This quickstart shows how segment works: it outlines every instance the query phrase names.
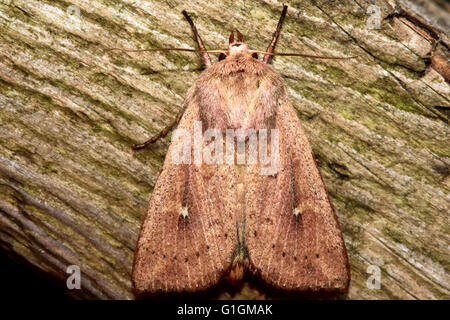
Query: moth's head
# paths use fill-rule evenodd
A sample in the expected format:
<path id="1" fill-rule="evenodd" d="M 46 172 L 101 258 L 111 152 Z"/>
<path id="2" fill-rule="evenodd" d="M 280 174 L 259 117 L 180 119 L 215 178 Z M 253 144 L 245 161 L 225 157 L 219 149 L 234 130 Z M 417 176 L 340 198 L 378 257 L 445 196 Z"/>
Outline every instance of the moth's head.
<path id="1" fill-rule="evenodd" d="M 220 54 L 219 59 L 219 61 L 237 54 L 248 54 L 252 56 L 253 58 L 258 59 L 258 57 L 257 53 L 252 53 L 247 45 L 244 41 L 243 35 L 236 29 L 235 29 L 237 36 L 237 41 L 235 41 L 234 35 L 234 31 L 232 31 L 229 37 L 229 42 L 228 49 L 226 54 Z"/>
<path id="2" fill-rule="evenodd" d="M 227 55 L 228 56 L 236 54 L 243 54 L 247 53 L 249 48 L 248 47 L 244 42 L 234 42 L 230 44 L 229 44 L 228 48 Z"/>

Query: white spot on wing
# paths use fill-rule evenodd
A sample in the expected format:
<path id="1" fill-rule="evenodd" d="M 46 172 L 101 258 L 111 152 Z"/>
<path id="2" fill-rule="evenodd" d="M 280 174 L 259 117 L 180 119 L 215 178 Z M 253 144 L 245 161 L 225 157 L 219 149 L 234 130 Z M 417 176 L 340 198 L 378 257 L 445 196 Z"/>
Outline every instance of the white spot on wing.
<path id="1" fill-rule="evenodd" d="M 186 207 L 182 207 L 181 210 L 180 214 L 183 218 L 187 218 L 188 216 L 188 208 Z"/>

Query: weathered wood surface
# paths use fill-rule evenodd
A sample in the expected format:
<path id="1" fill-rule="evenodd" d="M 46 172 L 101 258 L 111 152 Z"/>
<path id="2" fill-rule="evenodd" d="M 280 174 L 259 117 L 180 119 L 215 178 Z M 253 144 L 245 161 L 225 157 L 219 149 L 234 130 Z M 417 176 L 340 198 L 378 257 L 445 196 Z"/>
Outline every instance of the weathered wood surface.
<path id="1" fill-rule="evenodd" d="M 184 8 L 191 13 L 208 49 L 225 48 L 230 28 L 238 27 L 253 48 L 266 49 L 283 5 L 277 1 L 199 1 L 73 0 L 63 1 L 1 0 L 0 10 L 0 245 L 13 257 L 20 257 L 64 283 L 67 265 L 78 264 L 82 272 L 82 289 L 70 293 L 79 298 L 132 298 L 130 276 L 135 243 L 148 200 L 164 159 L 170 137 L 143 151 L 133 152 L 130 146 L 155 134 L 176 115 L 186 92 L 202 71 L 200 60 L 195 54 L 175 52 L 153 53 L 124 53 L 107 51 L 111 47 L 143 48 L 169 46 L 195 48 L 189 27 L 180 12 Z M 450 297 L 449 254 L 450 233 L 449 224 L 450 154 L 448 116 L 450 101 L 450 87 L 443 77 L 448 76 L 449 6 L 443 1 L 438 4 L 428 1 L 425 8 L 411 1 L 287 1 L 290 7 L 277 50 L 332 55 L 360 55 L 356 60 L 316 60 L 292 57 L 277 57 L 272 66 L 284 77 L 291 99 L 306 130 L 341 222 L 351 261 L 352 281 L 348 299 L 441 299 Z M 381 10 L 381 29 L 367 29 L 367 6 L 375 3 Z M 381 289 L 373 290 L 366 286 L 368 265 L 381 267 Z M 224 292 L 219 297 L 260 297 L 247 286 L 235 295 Z M 68 15 L 68 6 L 80 7 L 80 17 Z M 430 69 L 430 58 L 433 54 L 435 63 Z M 434 46 L 439 37 L 442 42 Z"/>

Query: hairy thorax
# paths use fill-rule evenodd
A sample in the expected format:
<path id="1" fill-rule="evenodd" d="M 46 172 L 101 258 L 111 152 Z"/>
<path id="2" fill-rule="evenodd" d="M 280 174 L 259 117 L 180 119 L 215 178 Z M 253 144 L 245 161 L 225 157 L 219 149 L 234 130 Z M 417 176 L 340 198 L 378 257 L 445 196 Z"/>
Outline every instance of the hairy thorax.
<path id="1" fill-rule="evenodd" d="M 284 90 L 281 78 L 273 71 L 271 67 L 253 58 L 248 54 L 236 54 L 211 66 L 200 78 L 197 82 L 194 96 L 199 105 L 201 119 L 205 129 L 214 128 L 224 131 L 226 129 L 253 129 L 272 128 L 277 109 L 278 101 Z"/>

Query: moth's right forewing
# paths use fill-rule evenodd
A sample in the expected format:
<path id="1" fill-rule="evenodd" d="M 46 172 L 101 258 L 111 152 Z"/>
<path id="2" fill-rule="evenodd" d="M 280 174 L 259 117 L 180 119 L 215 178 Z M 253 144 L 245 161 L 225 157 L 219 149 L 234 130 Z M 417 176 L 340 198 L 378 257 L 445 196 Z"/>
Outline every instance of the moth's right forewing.
<path id="1" fill-rule="evenodd" d="M 149 203 L 146 216 L 142 225 L 135 253 L 132 276 L 135 292 L 140 293 L 195 291 L 205 289 L 216 283 L 229 270 L 233 257 L 233 251 L 237 244 L 234 210 L 230 205 L 232 205 L 233 190 L 226 190 L 234 185 L 233 172 L 224 172 L 230 167 L 214 165 L 174 164 L 172 158 L 177 142 L 172 142 L 165 160 L 163 169 L 157 181 Z M 193 137 L 194 120 L 199 120 L 199 108 L 191 89 L 186 102 L 186 111 L 177 128 L 184 129 Z"/>
<path id="2" fill-rule="evenodd" d="M 248 167 L 247 182 L 246 232 L 245 236 L 251 267 L 265 281 L 280 289 L 307 291 L 343 292 L 347 291 L 350 278 L 347 254 L 337 217 L 314 159 L 311 148 L 295 112 L 285 96 L 280 101 L 276 119 L 276 127 L 279 131 L 280 140 L 279 145 L 280 161 L 277 174 L 272 176 L 260 176 L 257 168 Z"/>

